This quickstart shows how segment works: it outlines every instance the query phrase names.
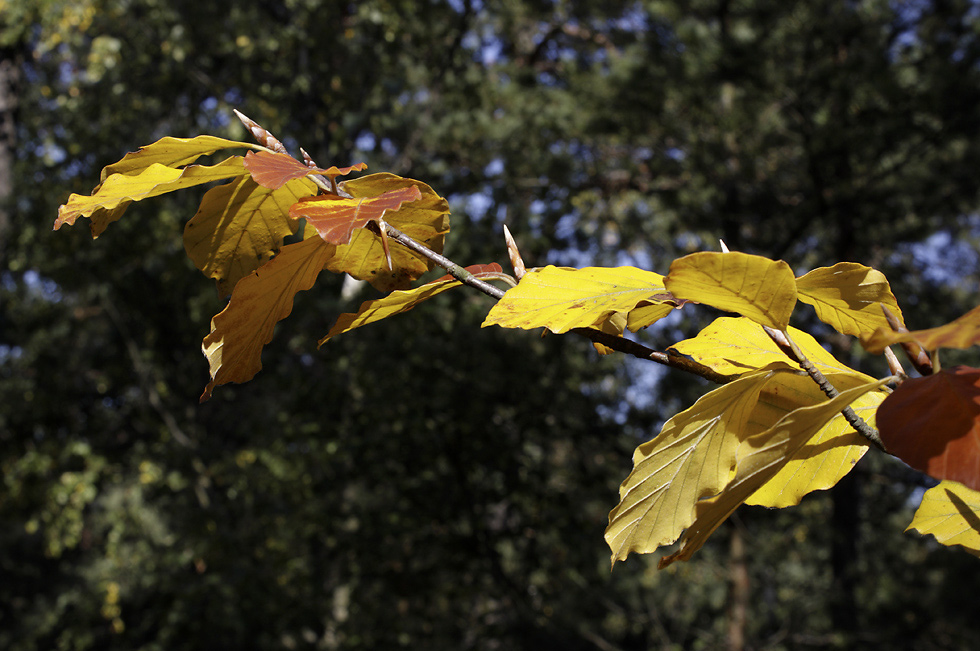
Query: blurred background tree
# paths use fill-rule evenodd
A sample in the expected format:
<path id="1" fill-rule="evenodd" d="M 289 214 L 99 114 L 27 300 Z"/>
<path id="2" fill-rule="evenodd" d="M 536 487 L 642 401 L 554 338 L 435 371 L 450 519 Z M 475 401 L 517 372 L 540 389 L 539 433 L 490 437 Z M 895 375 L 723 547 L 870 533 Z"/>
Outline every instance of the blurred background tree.
<path id="1" fill-rule="evenodd" d="M 528 648 L 595 649 L 913 647 L 919 649 L 976 649 L 975 558 L 902 534 L 921 488 L 921 478 L 883 457 L 865 461 L 844 485 L 783 513 L 746 509 L 691 563 L 657 573 L 654 558 L 633 558 L 610 575 L 602 531 L 634 449 L 704 387 L 619 359 L 600 360 L 585 342 L 478 328 L 487 300 L 462 294 L 314 349 L 336 316 L 372 296 L 370 287 L 342 295 L 342 279 L 327 276 L 302 296 L 264 355 L 265 370 L 249 385 L 221 388 L 205 406 L 196 404 L 208 368 L 197 347 L 222 302 L 184 256 L 179 236 L 201 193 L 138 205 L 94 243 L 83 226 L 51 233 L 56 208 L 72 192 L 89 193 L 103 166 L 164 135 L 248 137 L 230 113 L 236 107 L 324 165 L 359 162 L 426 181 L 451 201 L 454 222 L 446 253 L 464 264 L 505 260 L 499 225 L 513 229 L 529 264 L 634 264 L 663 272 L 672 258 L 725 241 L 732 248 L 786 259 L 800 271 L 846 259 L 884 270 L 915 328 L 936 325 L 973 307 L 977 294 L 980 8 L 972 1 L 671 1 L 273 0 L 252 3 L 139 0 L 0 0 L 0 469 L 0 647 L 12 649 Z M 658 347 L 692 333 L 711 315 L 697 311 L 645 335 Z M 836 348 L 849 364 L 863 365 L 861 349 Z"/>

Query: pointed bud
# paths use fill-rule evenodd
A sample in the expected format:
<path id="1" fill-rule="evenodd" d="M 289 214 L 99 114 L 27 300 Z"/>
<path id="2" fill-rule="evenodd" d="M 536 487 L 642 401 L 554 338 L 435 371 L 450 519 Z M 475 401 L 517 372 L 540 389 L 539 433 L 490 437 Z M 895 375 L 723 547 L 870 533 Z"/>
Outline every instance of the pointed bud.
<path id="1" fill-rule="evenodd" d="M 263 127 L 240 112 L 236 109 L 233 110 L 235 114 L 251 133 L 258 143 L 276 152 L 288 155 L 288 152 L 282 143 Z"/>
<path id="2" fill-rule="evenodd" d="M 503 230 L 509 256 L 516 277 L 518 281 L 525 275 L 526 271 L 525 265 L 514 239 L 507 226 L 503 225 Z"/>

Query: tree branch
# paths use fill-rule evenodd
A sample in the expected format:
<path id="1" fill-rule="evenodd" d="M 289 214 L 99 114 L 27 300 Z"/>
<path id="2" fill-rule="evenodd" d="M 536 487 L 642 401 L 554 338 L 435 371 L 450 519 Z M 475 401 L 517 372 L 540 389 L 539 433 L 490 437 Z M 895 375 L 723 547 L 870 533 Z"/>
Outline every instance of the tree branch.
<path id="1" fill-rule="evenodd" d="M 789 337 L 785 331 L 777 330 L 766 326 L 762 326 L 766 333 L 787 356 L 801 367 L 830 399 L 837 397 L 839 393 L 826 377 L 808 360 L 801 350 Z M 877 430 L 869 425 L 853 411 L 851 407 L 847 406 L 841 412 L 847 421 L 856 431 L 881 450 L 887 452 L 885 447 Z"/>

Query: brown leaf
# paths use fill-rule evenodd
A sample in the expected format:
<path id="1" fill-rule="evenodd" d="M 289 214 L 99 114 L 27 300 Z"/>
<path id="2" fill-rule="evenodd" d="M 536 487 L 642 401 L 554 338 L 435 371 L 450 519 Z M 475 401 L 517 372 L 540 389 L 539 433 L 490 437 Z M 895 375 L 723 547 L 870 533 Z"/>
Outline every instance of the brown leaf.
<path id="1" fill-rule="evenodd" d="M 877 414 L 877 421 L 882 439 L 889 452 L 911 466 L 938 479 L 955 481 L 976 490 L 980 488 L 980 369 L 959 366 L 925 377 L 906 380 L 880 405 Z"/>
<path id="2" fill-rule="evenodd" d="M 263 187 L 274 190 L 281 187 L 291 180 L 315 174 L 333 177 L 346 175 L 353 171 L 360 171 L 367 168 L 366 163 L 360 163 L 344 168 L 338 168 L 334 166 L 324 169 L 316 167 L 311 167 L 285 154 L 263 151 L 249 152 L 245 155 L 244 168 L 249 171 L 254 181 Z"/>
<path id="3" fill-rule="evenodd" d="M 386 213 L 384 221 L 436 252 L 441 252 L 449 226 L 449 207 L 447 201 L 422 182 L 385 173 L 379 173 L 362 177 L 339 184 L 342 191 L 355 198 L 374 198 L 392 191 L 414 186 L 420 191 L 422 199 L 403 205 L 398 211 Z M 411 282 L 432 268 L 433 262 L 403 246 L 392 247 L 391 254 L 392 267 L 389 269 L 380 237 L 364 228 L 355 230 L 349 244 L 338 246 L 335 254 L 328 262 L 328 270 L 338 273 L 347 273 L 355 278 L 368 281 L 374 287 L 383 292 L 410 287 Z"/>
<path id="4" fill-rule="evenodd" d="M 419 188 L 413 185 L 388 191 L 376 197 L 362 198 L 346 198 L 335 195 L 322 195 L 299 201 L 290 208 L 290 216 L 297 219 L 304 218 L 316 229 L 324 241 L 337 245 L 349 244 L 354 229 L 362 228 L 372 221 L 381 220 L 388 211 L 395 212 L 401 208 L 402 204 L 417 201 L 423 197 Z"/>

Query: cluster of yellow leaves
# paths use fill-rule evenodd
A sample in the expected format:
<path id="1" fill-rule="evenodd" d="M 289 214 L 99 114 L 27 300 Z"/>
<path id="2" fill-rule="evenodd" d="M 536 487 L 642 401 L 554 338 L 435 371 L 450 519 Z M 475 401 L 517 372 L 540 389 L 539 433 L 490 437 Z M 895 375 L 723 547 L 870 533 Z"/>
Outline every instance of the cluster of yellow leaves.
<path id="1" fill-rule="evenodd" d="M 431 261 L 405 248 L 389 254 L 383 241 L 363 227 L 382 219 L 439 253 L 449 228 L 447 202 L 424 183 L 387 174 L 376 174 L 337 184 L 337 194 L 320 192 L 311 176 L 327 177 L 333 185 L 337 176 L 364 169 L 363 163 L 345 168 L 318 168 L 256 145 L 208 136 L 192 138 L 164 138 L 103 169 L 100 183 L 89 196 L 73 194 L 60 209 L 54 228 L 74 224 L 79 217 L 89 217 L 93 237 L 98 237 L 109 224 L 119 219 L 133 202 L 216 181 L 228 181 L 207 191 L 196 214 L 184 227 L 184 249 L 199 270 L 216 281 L 220 296 L 232 295 L 227 307 L 212 319 L 211 331 L 201 346 L 210 364 L 211 378 L 201 398 L 205 401 L 218 384 L 248 381 L 261 369 L 261 350 L 271 339 L 275 324 L 290 314 L 295 293 L 311 288 L 321 269 L 350 274 L 384 291 L 403 288 L 431 268 Z M 245 156 L 233 155 L 212 166 L 195 164 L 199 157 L 234 148 L 256 149 Z M 302 241 L 283 247 L 285 238 L 296 233 L 304 218 L 309 222 Z"/>
<path id="2" fill-rule="evenodd" d="M 796 505 L 805 494 L 834 486 L 868 450 L 868 442 L 849 425 L 840 411 L 847 406 L 873 427 L 878 407 L 887 396 L 883 383 L 843 365 L 807 334 L 787 326 L 798 301 L 812 305 L 818 317 L 840 333 L 861 338 L 869 348 L 912 339 L 925 346 L 978 343 L 980 308 L 957 328 L 902 334 L 892 332 L 881 306 L 901 319 L 901 311 L 885 277 L 876 270 L 851 262 L 818 269 L 796 278 L 787 263 L 741 253 L 702 252 L 673 261 L 667 276 L 629 267 L 570 269 L 551 267 L 532 270 L 492 308 L 483 324 L 531 329 L 542 327 L 559 334 L 578 328 L 594 328 L 615 334 L 641 329 L 692 301 L 742 316 L 719 318 L 695 337 L 672 346 L 673 351 L 689 357 L 719 373 L 739 378 L 705 395 L 694 406 L 669 420 L 659 435 L 635 450 L 633 471 L 620 489 L 620 502 L 611 513 L 606 535 L 614 563 L 632 552 L 649 552 L 681 540 L 681 550 L 661 560 L 661 566 L 689 558 L 724 519 L 742 503 L 778 508 Z M 763 327 L 784 332 L 841 394 L 829 400 L 811 379 L 793 366 Z"/>

